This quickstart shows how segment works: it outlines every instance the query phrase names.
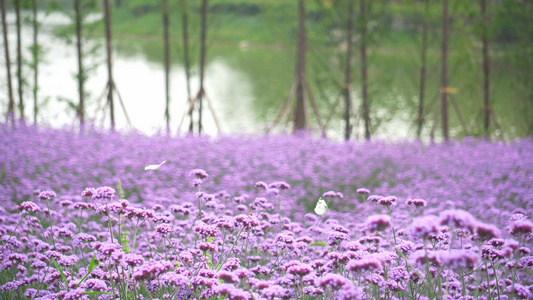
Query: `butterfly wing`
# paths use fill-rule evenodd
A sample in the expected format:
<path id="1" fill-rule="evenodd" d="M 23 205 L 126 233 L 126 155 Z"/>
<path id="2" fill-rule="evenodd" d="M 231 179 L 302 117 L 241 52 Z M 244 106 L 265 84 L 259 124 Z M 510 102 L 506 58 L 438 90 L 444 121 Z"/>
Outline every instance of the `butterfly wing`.
<path id="1" fill-rule="evenodd" d="M 161 163 L 157 165 L 149 165 L 145 167 L 145 171 L 148 170 L 155 170 L 162 166 L 166 161 L 166 160 Z"/>
<path id="2" fill-rule="evenodd" d="M 317 215 L 321 215 L 325 214 L 328 210 L 328 207 L 326 202 L 321 198 L 318 201 L 316 206 L 314 210 Z"/>

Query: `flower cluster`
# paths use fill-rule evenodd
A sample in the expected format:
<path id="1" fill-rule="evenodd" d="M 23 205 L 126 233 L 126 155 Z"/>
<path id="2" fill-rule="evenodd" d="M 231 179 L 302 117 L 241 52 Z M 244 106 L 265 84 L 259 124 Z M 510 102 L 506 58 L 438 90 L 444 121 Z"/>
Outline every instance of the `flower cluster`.
<path id="1" fill-rule="evenodd" d="M 506 144 L 466 140 L 461 143 L 420 147 L 420 143 L 388 144 L 372 143 L 339 145 L 321 140 L 302 141 L 292 137 L 199 139 L 96 134 L 89 132 L 81 137 L 64 131 L 37 131 L 22 128 L 6 130 L 0 137 L 2 176 L 0 183 L 0 251 L 2 278 L 0 289 L 5 299 L 129 299 L 410 299 L 531 299 L 533 280 L 533 238 L 532 207 L 533 142 L 522 141 Z M 145 162 L 138 159 L 147 156 L 153 161 L 162 161 L 172 156 L 179 162 L 153 172 L 144 172 Z M 319 216 L 313 210 L 320 195 L 327 201 L 327 212 Z M 190 188 L 190 175 L 198 188 Z"/>

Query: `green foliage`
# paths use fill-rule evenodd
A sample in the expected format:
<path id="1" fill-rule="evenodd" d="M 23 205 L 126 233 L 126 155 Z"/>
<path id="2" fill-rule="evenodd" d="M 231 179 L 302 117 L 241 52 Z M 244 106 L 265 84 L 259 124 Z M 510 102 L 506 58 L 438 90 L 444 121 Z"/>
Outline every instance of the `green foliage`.
<path id="1" fill-rule="evenodd" d="M 86 274 L 84 276 L 78 283 L 75 287 L 76 289 L 83 281 L 87 280 L 86 279 L 94 269 L 96 266 L 95 262 L 96 256 L 96 254 L 94 254 L 93 258 L 92 258 L 88 268 L 88 270 Z"/>
<path id="2" fill-rule="evenodd" d="M 322 241 L 317 241 L 310 243 L 309 246 L 316 246 L 325 247 L 327 246 L 326 242 Z"/>
<path id="3" fill-rule="evenodd" d="M 68 291 L 69 291 L 69 287 L 68 282 L 65 275 L 64 274 L 61 268 L 54 258 L 52 260 L 54 266 L 59 272 L 67 290 Z"/>

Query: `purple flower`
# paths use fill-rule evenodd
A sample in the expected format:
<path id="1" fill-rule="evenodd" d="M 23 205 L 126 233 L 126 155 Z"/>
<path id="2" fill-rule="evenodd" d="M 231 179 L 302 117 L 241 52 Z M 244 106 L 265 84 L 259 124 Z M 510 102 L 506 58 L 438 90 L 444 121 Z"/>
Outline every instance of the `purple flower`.
<path id="1" fill-rule="evenodd" d="M 186 287 L 188 283 L 188 279 L 186 276 L 172 272 L 168 272 L 161 275 L 160 279 L 162 283 L 166 286 L 177 287 Z"/>
<path id="2" fill-rule="evenodd" d="M 368 195 L 370 194 L 370 190 L 369 190 L 365 188 L 360 188 L 355 191 L 359 194 L 364 195 Z"/>
<path id="3" fill-rule="evenodd" d="M 515 222 L 515 221 L 528 219 L 528 217 L 523 214 L 519 213 L 516 213 L 511 216 L 509 221 L 511 222 Z"/>
<path id="4" fill-rule="evenodd" d="M 324 292 L 324 290 L 323 289 L 312 286 L 307 286 L 303 288 L 303 290 L 304 294 L 312 296 L 319 296 L 323 294 Z"/>
<path id="5" fill-rule="evenodd" d="M 240 196 L 238 197 L 234 197 L 233 200 L 235 203 L 240 204 L 245 203 L 246 201 L 246 199 L 244 197 Z"/>
<path id="6" fill-rule="evenodd" d="M 437 217 L 433 216 L 423 216 L 414 219 L 412 223 L 408 229 L 409 233 L 412 237 L 417 238 L 427 239 L 430 235 L 439 233 L 438 221 L 439 221 Z"/>
<path id="7" fill-rule="evenodd" d="M 209 177 L 208 173 L 205 170 L 201 169 L 195 169 L 191 170 L 190 173 L 189 173 L 191 177 L 196 177 L 198 179 L 203 180 Z"/>
<path id="8" fill-rule="evenodd" d="M 124 263 L 125 261 L 128 265 L 133 267 L 138 266 L 144 263 L 144 259 L 141 255 L 133 254 L 126 254 L 124 257 Z"/>
<path id="9" fill-rule="evenodd" d="M 346 278 L 340 275 L 333 273 L 327 273 L 329 274 L 325 274 L 322 278 L 318 279 L 317 285 L 323 288 L 329 288 L 333 290 L 337 290 L 348 284 L 350 284 L 350 281 Z"/>
<path id="10" fill-rule="evenodd" d="M 528 234 L 532 233 L 533 229 L 533 223 L 530 221 L 526 219 L 520 219 L 511 223 L 509 230 L 509 233 L 513 235 Z"/>
<path id="11" fill-rule="evenodd" d="M 353 260 L 349 262 L 346 266 L 346 270 L 348 270 L 354 272 L 360 272 L 377 270 L 381 268 L 382 268 L 382 262 L 377 257 L 370 255 L 368 255 L 359 260 Z"/>
<path id="12" fill-rule="evenodd" d="M 19 211 L 20 209 L 22 214 L 27 214 L 31 212 L 34 213 L 40 212 L 41 210 L 38 206 L 38 205 L 33 202 L 29 201 L 25 201 L 20 204 L 19 209 Z"/>
<path id="13" fill-rule="evenodd" d="M 365 296 L 364 291 L 362 288 L 354 286 L 353 284 L 348 284 L 340 290 L 339 289 L 338 297 L 336 297 L 336 299 L 341 300 L 359 300 L 366 299 Z"/>
<path id="14" fill-rule="evenodd" d="M 388 197 L 383 197 L 377 200 L 377 204 L 380 205 L 388 207 L 394 206 L 397 201 L 397 198 L 393 196 L 386 196 Z"/>
<path id="15" fill-rule="evenodd" d="M 341 242 L 348 239 L 348 235 L 346 233 L 335 231 L 330 231 L 328 234 L 328 245 L 337 245 Z"/>
<path id="16" fill-rule="evenodd" d="M 197 234 L 201 237 L 205 239 L 205 238 L 214 237 L 218 235 L 220 233 L 216 226 L 210 225 L 198 225 L 200 226 L 195 226 L 194 231 Z"/>
<path id="17" fill-rule="evenodd" d="M 367 199 L 367 201 L 373 202 L 377 202 L 379 199 L 383 198 L 383 196 L 377 195 L 370 195 Z"/>
<path id="18" fill-rule="evenodd" d="M 281 248 L 282 249 L 287 248 L 292 249 L 294 242 L 295 242 L 293 237 L 289 235 L 284 233 L 281 233 L 277 235 L 275 241 L 274 240 L 275 245 Z"/>
<path id="19" fill-rule="evenodd" d="M 383 231 L 392 226 L 390 216 L 386 215 L 373 215 L 369 217 L 368 217 L 366 221 L 365 222 L 365 227 L 367 230 L 374 231 Z"/>
<path id="20" fill-rule="evenodd" d="M 221 269 L 223 270 L 230 271 L 237 270 L 240 266 L 240 260 L 237 258 L 228 258 L 222 267 Z"/>
<path id="21" fill-rule="evenodd" d="M 337 193 L 333 191 L 329 191 L 324 193 L 323 193 L 322 197 L 329 197 L 333 198 L 337 196 L 336 194 Z"/>
<path id="22" fill-rule="evenodd" d="M 265 182 L 261 181 L 259 181 L 255 183 L 254 186 L 256 188 L 267 190 L 268 186 Z"/>
<path id="23" fill-rule="evenodd" d="M 474 231 L 476 220 L 471 214 L 463 210 L 446 210 L 439 214 L 440 220 L 440 225 L 445 225 L 456 228 L 461 228 L 470 230 L 472 232 Z"/>
<path id="24" fill-rule="evenodd" d="M 230 284 L 223 284 L 214 288 L 214 292 L 216 295 L 223 296 L 227 296 L 227 299 L 232 300 L 248 300 L 252 298 L 250 293 L 237 288 L 234 286 Z"/>
<path id="25" fill-rule="evenodd" d="M 224 270 L 220 270 L 217 274 L 217 278 L 221 280 L 226 283 L 236 283 L 240 282 L 239 277 L 235 274 L 229 271 Z"/>
<path id="26" fill-rule="evenodd" d="M 401 252 L 404 254 L 408 254 L 415 249 L 415 245 L 412 242 L 408 241 L 403 241 L 395 247 L 397 251 Z"/>
<path id="27" fill-rule="evenodd" d="M 84 197 L 92 197 L 96 190 L 95 188 L 89 187 L 90 188 L 86 188 L 82 191 L 81 196 Z"/>
<path id="28" fill-rule="evenodd" d="M 100 187 L 96 189 L 92 195 L 92 199 L 95 200 L 102 200 L 109 201 L 113 199 L 116 194 L 116 192 L 113 188 L 109 187 Z"/>
<path id="29" fill-rule="evenodd" d="M 24 264 L 28 262 L 28 257 L 24 254 L 16 253 L 12 253 L 7 256 L 7 259 L 12 261 L 15 262 Z"/>
<path id="30" fill-rule="evenodd" d="M 242 226 L 246 229 L 251 229 L 251 228 L 256 226 L 259 225 L 259 222 L 256 217 L 249 215 L 241 214 L 235 217 L 235 219 L 236 223 L 241 225 Z"/>
<path id="31" fill-rule="evenodd" d="M 69 292 L 65 293 L 62 299 L 65 300 L 75 300 L 82 299 L 84 292 L 85 294 L 85 289 L 81 288 L 76 288 L 78 289 L 70 290 Z"/>
<path id="32" fill-rule="evenodd" d="M 133 279 L 140 281 L 153 279 L 162 274 L 174 268 L 174 264 L 168 261 L 163 260 L 161 261 L 157 261 L 151 260 L 140 266 L 135 268 L 132 275 Z"/>
<path id="33" fill-rule="evenodd" d="M 274 197 L 278 195 L 279 193 L 279 189 L 277 188 L 268 188 L 266 192 L 268 196 L 274 196 Z"/>
<path id="34" fill-rule="evenodd" d="M 269 188 L 275 188 L 281 190 L 287 190 L 291 188 L 291 186 L 287 183 L 283 181 L 278 181 L 269 184 Z"/>
<path id="35" fill-rule="evenodd" d="M 427 202 L 425 200 L 421 199 L 409 199 L 404 202 L 408 205 L 412 205 L 416 207 L 417 208 L 421 207 L 425 207 L 427 206 Z"/>
<path id="36" fill-rule="evenodd" d="M 163 236 L 168 236 L 170 235 L 172 230 L 171 229 L 171 225 L 167 224 L 160 224 L 155 227 L 155 231 Z"/>
<path id="37" fill-rule="evenodd" d="M 103 292 L 107 290 L 108 289 L 106 284 L 104 281 L 97 279 L 87 279 L 89 280 L 85 281 L 85 287 L 94 291 L 101 292 Z"/>
<path id="38" fill-rule="evenodd" d="M 289 290 L 284 288 L 279 285 L 272 285 L 268 287 L 261 290 L 261 295 L 264 297 L 269 300 L 273 300 L 277 298 L 287 298 L 291 296 L 291 294 Z"/>
<path id="39" fill-rule="evenodd" d="M 475 226 L 476 228 L 476 232 L 479 237 L 481 241 L 486 241 L 495 238 L 499 238 L 500 236 L 500 231 L 497 227 L 493 225 L 487 224 L 481 222 L 477 222 Z"/>
<path id="40" fill-rule="evenodd" d="M 43 192 L 39 193 L 38 197 L 41 201 L 46 200 L 52 200 L 52 199 L 57 197 L 56 193 L 52 191 L 41 191 Z"/>
<path id="41" fill-rule="evenodd" d="M 405 281 L 406 281 L 409 279 L 409 275 L 405 268 L 403 267 L 395 267 L 389 271 L 389 278 L 398 282 Z"/>
<path id="42" fill-rule="evenodd" d="M 529 289 L 521 284 L 515 283 L 513 292 L 518 296 L 518 298 L 524 299 L 528 299 L 531 297 L 531 293 Z"/>
<path id="43" fill-rule="evenodd" d="M 314 270 L 309 265 L 298 262 L 295 263 L 291 265 L 286 268 L 286 272 L 289 274 L 302 277 L 312 272 Z"/>
<path id="44" fill-rule="evenodd" d="M 445 265 L 452 269 L 466 268 L 470 268 L 474 267 L 479 261 L 479 256 L 475 253 L 471 251 L 465 250 L 460 250 L 462 251 L 456 250 L 458 251 L 452 251 L 440 252 L 441 256 L 440 259 L 443 265 Z"/>
<path id="45" fill-rule="evenodd" d="M 218 252 L 218 248 L 216 244 L 208 242 L 202 242 L 198 244 L 198 248 L 204 252 Z"/>

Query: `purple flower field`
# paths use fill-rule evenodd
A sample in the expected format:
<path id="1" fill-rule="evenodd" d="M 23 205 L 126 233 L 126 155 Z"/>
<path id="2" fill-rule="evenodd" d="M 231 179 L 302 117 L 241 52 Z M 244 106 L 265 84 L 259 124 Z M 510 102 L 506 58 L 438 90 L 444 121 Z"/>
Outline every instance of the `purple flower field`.
<path id="1" fill-rule="evenodd" d="M 23 127 L 15 129 L 0 126 L 0 253 L 1 257 L 0 290 L 2 299 L 390 299 L 531 299 L 533 294 L 533 221 L 533 141 L 491 142 L 470 139 L 439 145 L 422 145 L 416 142 L 394 143 L 341 143 L 293 136 L 198 138 L 151 137 L 91 132 L 83 135 L 68 131 Z"/>

